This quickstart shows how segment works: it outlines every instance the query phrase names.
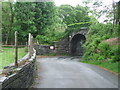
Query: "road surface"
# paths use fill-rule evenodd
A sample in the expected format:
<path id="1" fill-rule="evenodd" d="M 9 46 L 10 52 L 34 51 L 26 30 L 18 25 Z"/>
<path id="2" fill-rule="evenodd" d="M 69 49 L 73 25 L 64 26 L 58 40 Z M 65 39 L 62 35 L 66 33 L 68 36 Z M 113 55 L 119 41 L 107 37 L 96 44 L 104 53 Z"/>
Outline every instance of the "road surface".
<path id="1" fill-rule="evenodd" d="M 79 61 L 80 59 L 76 57 L 68 57 L 63 56 L 59 57 L 55 57 L 41 58 L 37 59 L 38 68 L 37 72 L 38 71 L 35 81 L 32 87 L 33 88 L 118 88 L 118 78 L 117 76 L 94 65 L 92 65 L 81 63 Z"/>

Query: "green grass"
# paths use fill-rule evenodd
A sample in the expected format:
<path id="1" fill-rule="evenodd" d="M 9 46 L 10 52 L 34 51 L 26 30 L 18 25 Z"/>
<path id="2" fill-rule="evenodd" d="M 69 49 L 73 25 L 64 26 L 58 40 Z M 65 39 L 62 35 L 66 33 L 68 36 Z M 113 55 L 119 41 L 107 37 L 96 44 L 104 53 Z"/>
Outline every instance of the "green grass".
<path id="1" fill-rule="evenodd" d="M 84 63 L 92 64 L 105 68 L 118 74 L 120 74 L 119 70 L 120 66 L 120 64 L 119 66 L 120 62 L 115 62 L 105 61 L 107 62 L 94 61 L 90 60 L 92 61 L 81 61 Z"/>
<path id="2" fill-rule="evenodd" d="M 0 69 L 1 69 L 6 66 L 12 63 L 14 63 L 15 59 L 14 60 L 15 56 L 15 52 L 13 51 L 16 51 L 12 48 L 8 48 L 4 47 L 3 48 L 2 52 L 0 52 Z M 18 48 L 18 59 L 19 59 L 26 55 L 25 48 Z"/>

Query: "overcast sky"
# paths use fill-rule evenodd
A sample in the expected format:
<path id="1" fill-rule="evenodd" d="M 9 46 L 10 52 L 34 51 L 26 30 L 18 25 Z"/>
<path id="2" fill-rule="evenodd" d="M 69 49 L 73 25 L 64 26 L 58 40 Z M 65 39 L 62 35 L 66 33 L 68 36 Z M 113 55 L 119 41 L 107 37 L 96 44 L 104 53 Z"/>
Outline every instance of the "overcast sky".
<path id="1" fill-rule="evenodd" d="M 62 4 L 69 4 L 73 6 L 75 6 L 79 4 L 80 5 L 82 5 L 82 1 L 85 1 L 83 0 L 54 0 L 56 5 L 59 6 Z M 111 4 L 113 0 L 101 0 L 105 5 Z M 120 1 L 120 0 L 114 0 L 116 2 Z"/>

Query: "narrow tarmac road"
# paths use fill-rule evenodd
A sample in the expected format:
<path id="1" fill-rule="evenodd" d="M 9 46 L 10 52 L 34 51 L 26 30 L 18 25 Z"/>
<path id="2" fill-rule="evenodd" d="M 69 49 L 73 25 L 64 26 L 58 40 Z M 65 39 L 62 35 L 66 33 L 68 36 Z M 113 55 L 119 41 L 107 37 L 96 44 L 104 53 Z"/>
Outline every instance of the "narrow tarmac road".
<path id="1" fill-rule="evenodd" d="M 37 75 L 34 83 L 32 87 L 33 88 L 118 88 L 118 77 L 115 75 L 96 66 L 82 63 L 78 62 L 79 60 L 79 58 L 75 57 L 65 57 L 60 56 L 62 57 L 57 57 L 39 58 L 37 59 L 38 69 L 38 75 Z"/>

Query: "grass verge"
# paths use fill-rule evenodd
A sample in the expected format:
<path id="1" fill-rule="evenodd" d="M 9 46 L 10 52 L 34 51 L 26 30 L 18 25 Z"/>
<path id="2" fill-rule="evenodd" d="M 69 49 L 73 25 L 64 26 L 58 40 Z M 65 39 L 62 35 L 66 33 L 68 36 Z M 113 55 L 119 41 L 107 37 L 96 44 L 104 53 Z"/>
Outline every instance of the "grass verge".
<path id="1" fill-rule="evenodd" d="M 1 69 L 6 66 L 12 63 L 14 63 L 15 59 L 14 60 L 15 56 L 15 50 L 12 48 L 4 48 L 3 48 L 1 53 L 0 51 L 0 69 Z M 18 48 L 18 59 L 22 58 L 26 53 L 25 48 Z"/>
<path id="2" fill-rule="evenodd" d="M 109 70 L 110 71 L 114 72 L 119 75 L 120 75 L 119 68 L 120 70 L 120 64 L 119 66 L 120 62 L 112 62 L 108 61 L 104 62 L 98 61 L 80 61 L 84 63 L 92 64 L 102 67 Z"/>

